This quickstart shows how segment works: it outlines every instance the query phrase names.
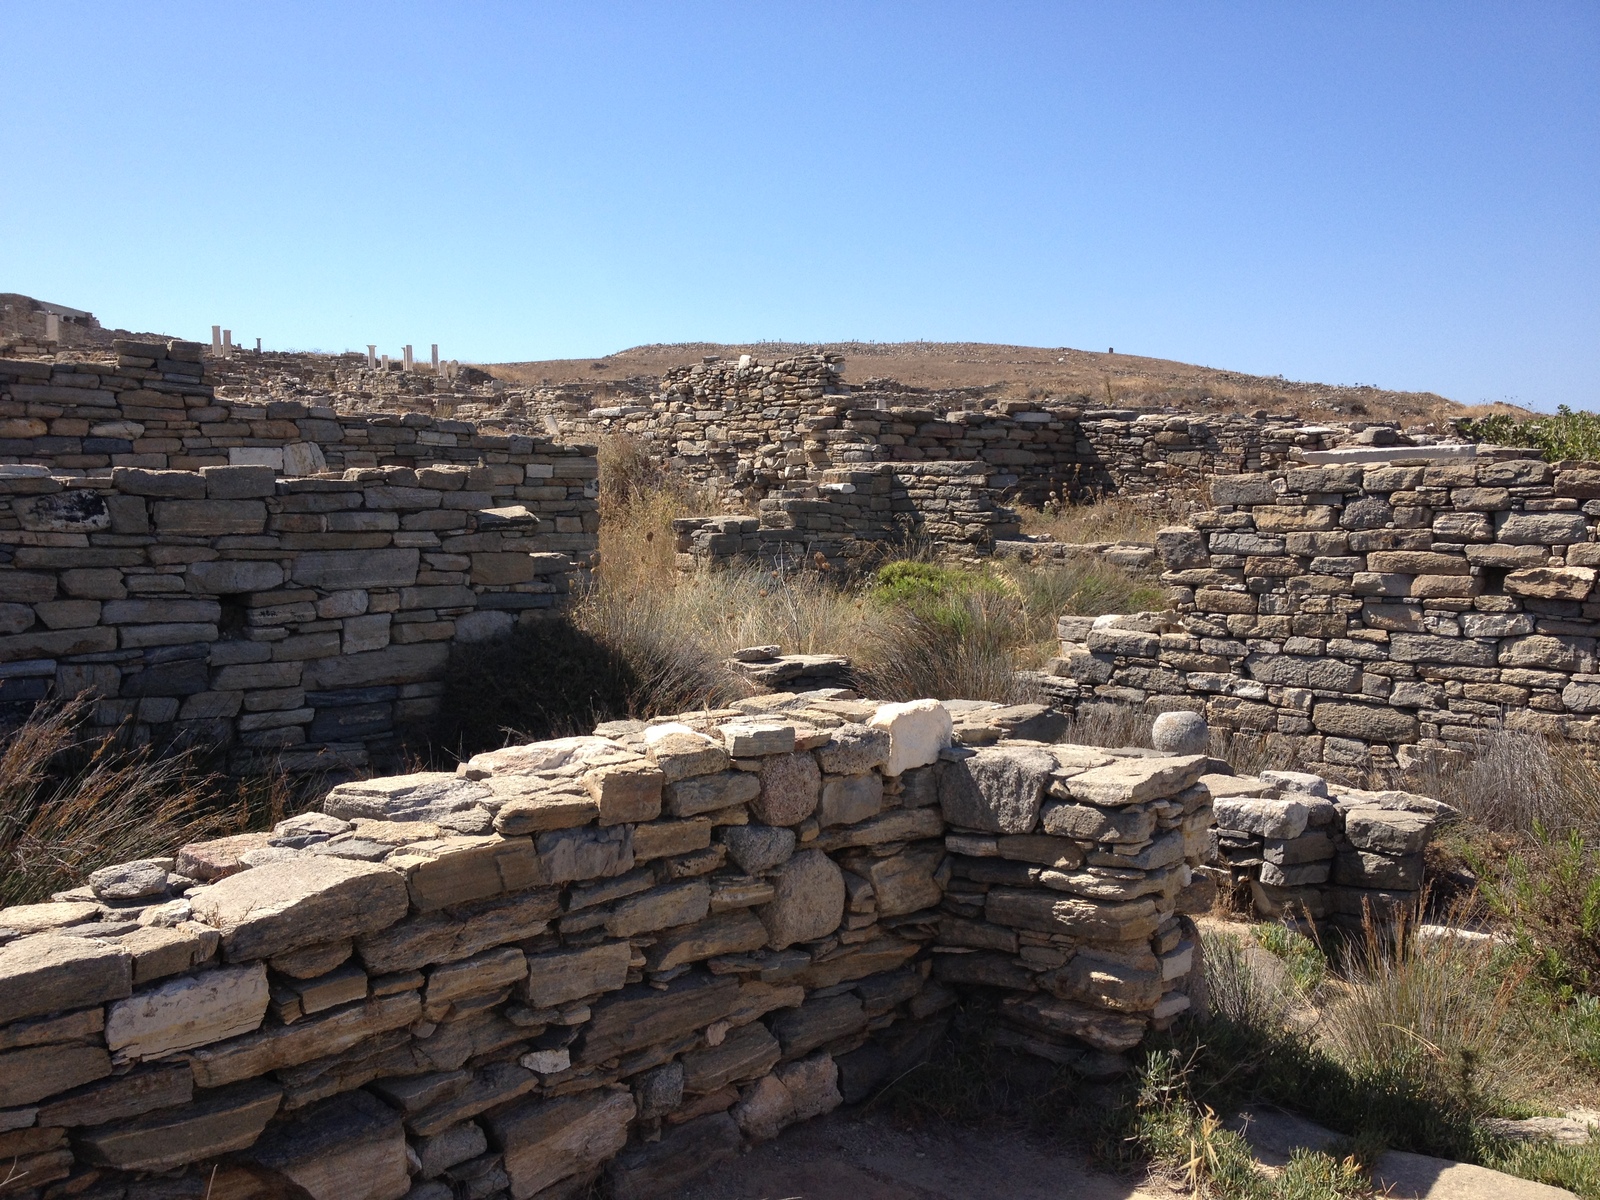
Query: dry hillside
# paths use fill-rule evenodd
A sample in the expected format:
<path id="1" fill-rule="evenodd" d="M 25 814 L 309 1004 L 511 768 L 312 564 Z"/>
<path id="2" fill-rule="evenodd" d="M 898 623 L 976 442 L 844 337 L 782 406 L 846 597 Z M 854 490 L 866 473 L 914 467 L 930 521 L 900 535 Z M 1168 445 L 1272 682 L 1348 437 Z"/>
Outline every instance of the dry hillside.
<path id="1" fill-rule="evenodd" d="M 605 394 L 606 386 L 654 378 L 671 367 L 694 364 L 711 355 L 730 357 L 748 353 L 765 361 L 818 350 L 845 356 L 845 381 L 859 388 L 870 379 L 889 378 L 916 389 L 941 390 L 980 388 L 999 398 L 1073 397 L 1096 406 L 1139 407 L 1167 406 L 1197 411 L 1234 412 L 1293 412 L 1308 417 L 1397 420 L 1407 424 L 1461 416 L 1489 409 L 1468 409 L 1432 392 L 1397 392 L 1368 385 L 1348 387 L 1257 376 L 1166 360 L 1110 352 L 973 343 L 910 342 L 906 343 L 845 342 L 816 345 L 789 343 L 724 344 L 698 343 L 636 346 L 601 358 L 486 364 L 485 369 L 509 382 L 537 385 L 581 384 Z"/>

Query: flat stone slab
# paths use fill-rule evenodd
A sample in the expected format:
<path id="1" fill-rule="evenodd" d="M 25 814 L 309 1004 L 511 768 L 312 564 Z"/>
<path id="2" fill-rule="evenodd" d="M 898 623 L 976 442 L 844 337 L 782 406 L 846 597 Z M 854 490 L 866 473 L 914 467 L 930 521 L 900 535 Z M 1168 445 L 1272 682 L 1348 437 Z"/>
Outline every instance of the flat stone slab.
<path id="1" fill-rule="evenodd" d="M 1340 465 L 1385 463 L 1393 461 L 1459 461 L 1477 458 L 1477 444 L 1459 445 L 1368 447 L 1348 447 L 1322 451 L 1294 451 L 1290 454 L 1309 465 Z"/>

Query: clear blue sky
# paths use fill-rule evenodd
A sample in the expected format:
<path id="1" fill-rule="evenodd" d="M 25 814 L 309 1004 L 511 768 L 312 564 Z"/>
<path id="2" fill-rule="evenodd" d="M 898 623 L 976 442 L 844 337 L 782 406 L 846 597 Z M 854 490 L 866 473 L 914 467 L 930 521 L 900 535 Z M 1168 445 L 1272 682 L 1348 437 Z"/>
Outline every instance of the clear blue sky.
<path id="1" fill-rule="evenodd" d="M 640 342 L 769 339 L 982 340 L 1125 351 L 1304 379 L 1436 390 L 1459 400 L 1600 405 L 1600 3 L 1188 3 L 91 4 L 0 0 L 0 288 L 92 309 L 109 324 L 205 337 L 214 321 L 271 347 L 441 346 L 445 356 L 477 361 L 597 355 Z"/>

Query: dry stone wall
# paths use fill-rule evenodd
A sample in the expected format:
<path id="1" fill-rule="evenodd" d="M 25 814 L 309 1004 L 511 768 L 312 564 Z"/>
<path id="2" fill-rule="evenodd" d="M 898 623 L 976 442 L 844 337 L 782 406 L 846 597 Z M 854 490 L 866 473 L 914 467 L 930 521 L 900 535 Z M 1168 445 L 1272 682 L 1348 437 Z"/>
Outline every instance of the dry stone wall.
<path id="1" fill-rule="evenodd" d="M 479 754 L 454 774 L 403 775 L 337 786 L 320 808 L 263 832 L 185 846 L 172 857 L 109 866 L 48 903 L 0 909 L 0 1157 L 13 1165 L 4 1188 L 25 1200 L 279 1197 L 285 1178 L 319 1200 L 517 1200 L 577 1196 L 602 1174 L 615 1197 L 659 1195 L 790 1124 L 864 1097 L 923 1055 L 959 994 L 988 1007 L 998 1039 L 1097 1073 L 1126 1066 L 1122 1055 L 1189 1007 L 1198 951 L 1186 911 L 1210 898 L 1195 874 L 1212 816 L 1205 755 L 1163 756 L 1004 738 L 1002 728 L 1031 729 L 1042 713 L 963 712 L 959 726 L 937 701 L 882 706 L 832 691 L 755 697 L 738 708 Z M 956 727 L 983 745 L 951 744 Z"/>
<path id="2" fill-rule="evenodd" d="M 288 769 L 360 769 L 393 756 L 400 735 L 435 711 L 450 645 L 499 635 L 558 608 L 591 564 L 599 524 L 594 448 L 481 432 L 469 425 L 421 417 L 356 419 L 290 402 L 254 409 L 216 404 L 194 346 L 170 342 L 161 360 L 131 352 L 158 348 L 120 342 L 118 362 L 0 362 L 0 472 L 0 706 L 14 719 L 47 695 L 97 694 L 102 725 L 130 723 L 136 737 L 230 747 L 235 770 L 273 762 Z"/>
<path id="3" fill-rule="evenodd" d="M 1293 417 L 1221 415 L 1198 420 L 1189 415 L 1113 409 L 1094 410 L 1055 401 L 990 400 L 988 408 L 878 407 L 888 396 L 854 393 L 842 381 L 842 359 L 815 354 L 768 364 L 748 357 L 669 371 L 652 401 L 591 409 L 585 417 L 563 413 L 562 424 L 586 435 L 626 432 L 681 477 L 750 504 L 827 469 L 858 469 L 873 464 L 964 463 L 978 467 L 993 501 L 1039 504 L 1052 496 L 1075 498 L 1103 491 L 1159 492 L 1174 499 L 1195 491 L 1208 474 L 1266 470 L 1285 464 L 1293 450 L 1321 450 L 1359 436 L 1366 426 L 1310 426 Z"/>
<path id="4" fill-rule="evenodd" d="M 981 463 L 935 463 L 817 471 L 809 485 L 772 492 L 758 503 L 758 515 L 675 519 L 679 568 L 687 570 L 749 562 L 786 569 L 817 567 L 854 571 L 914 545 L 931 545 L 941 551 L 987 554 L 993 551 L 999 539 L 1018 534 L 1016 512 L 993 503 Z"/>
<path id="5" fill-rule="evenodd" d="M 1093 700 L 1200 711 L 1212 726 L 1265 735 L 1270 752 L 1354 785 L 1374 770 L 1410 767 L 1429 755 L 1444 761 L 1471 751 L 1484 732 L 1501 729 L 1566 736 L 1588 746 L 1600 741 L 1600 599 L 1593 591 L 1600 560 L 1600 464 L 1538 461 L 1519 451 L 1481 447 L 1476 456 L 1449 462 L 1390 460 L 1364 464 L 1311 466 L 1213 479 L 1214 508 L 1159 536 L 1172 603 L 1167 613 L 1060 620 L 1064 654 L 1051 689 L 1067 708 Z"/>

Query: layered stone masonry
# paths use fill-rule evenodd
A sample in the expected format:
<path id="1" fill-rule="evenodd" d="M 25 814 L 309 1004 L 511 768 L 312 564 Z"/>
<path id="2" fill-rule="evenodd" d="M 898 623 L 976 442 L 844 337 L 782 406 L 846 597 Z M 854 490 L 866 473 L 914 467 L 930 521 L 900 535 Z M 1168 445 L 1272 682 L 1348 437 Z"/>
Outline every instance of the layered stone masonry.
<path id="1" fill-rule="evenodd" d="M 451 645 L 501 635 L 562 605 L 588 560 L 566 552 L 579 535 L 555 533 L 535 512 L 554 489 L 572 496 L 565 505 L 580 506 L 593 481 L 594 458 L 557 452 L 489 465 L 350 469 L 343 476 L 283 479 L 266 467 L 206 467 L 197 472 L 118 467 L 104 477 L 0 476 L 0 701 L 14 720 L 47 695 L 98 694 L 97 723 L 131 726 L 136 738 L 229 748 L 235 771 L 273 763 L 289 770 L 361 768 L 392 755 L 403 730 L 425 724 L 436 710 Z"/>
<path id="2" fill-rule="evenodd" d="M 1372 772 L 1470 753 L 1485 731 L 1504 729 L 1563 736 L 1591 746 L 1600 738 L 1600 664 L 1595 660 L 1600 604 L 1593 591 L 1600 560 L 1600 464 L 1527 459 L 1525 451 L 1480 447 L 1477 456 L 1452 462 L 1406 461 L 1307 467 L 1213 479 L 1213 509 L 1158 538 L 1172 601 L 1168 612 L 1094 619 L 1062 617 L 1063 654 L 1051 689 L 1067 708 L 1092 700 L 1201 711 L 1212 726 L 1266 735 L 1269 752 L 1357 786 Z"/>
<path id="3" fill-rule="evenodd" d="M 815 472 L 810 485 L 773 492 L 758 502 L 758 515 L 674 519 L 679 569 L 716 568 L 742 562 L 789 569 L 813 568 L 857 570 L 921 544 L 943 551 L 989 554 L 1002 538 L 1018 534 L 1017 513 L 992 502 L 984 466 L 978 463 L 935 463 L 852 470 L 834 469 Z"/>
<path id="4" fill-rule="evenodd" d="M 855 394 L 842 381 L 842 358 L 812 354 L 769 364 L 745 357 L 676 369 L 663 376 L 660 395 L 649 402 L 591 409 L 585 417 L 564 412 L 561 424 L 583 434 L 625 433 L 637 439 L 682 478 L 713 489 L 721 496 L 751 503 L 822 470 L 878 463 L 956 462 L 981 464 L 994 502 L 1040 504 L 1053 495 L 1074 499 L 1103 491 L 1160 492 L 1175 502 L 1197 491 L 1208 474 L 1271 469 L 1286 464 L 1294 450 L 1313 451 L 1385 432 L 1362 425 L 1309 425 L 1291 416 L 1220 416 L 1197 420 L 1181 413 L 1086 409 L 1060 402 L 1002 401 L 974 411 L 925 406 L 880 408 L 873 393 Z"/>
<path id="5" fill-rule="evenodd" d="M 363 768 L 394 753 L 400 732 L 434 712 L 451 643 L 491 637 L 560 605 L 591 564 L 598 534 L 598 472 L 593 447 L 491 432 L 425 416 L 360 416 L 290 401 L 254 406 L 220 403 L 198 344 L 116 341 L 116 356 L 65 361 L 0 360 L 0 703 L 14 718 L 47 694 L 97 693 L 102 724 L 132 723 L 135 736 L 231 746 L 238 770 L 269 758 L 288 769 Z"/>
<path id="6" fill-rule="evenodd" d="M 66 361 L 0 360 L 0 463 L 38 464 L 62 471 L 102 473 L 116 466 L 194 471 L 206 466 L 269 465 L 279 474 L 306 475 L 355 467 L 463 465 L 594 453 L 541 438 L 482 430 L 470 422 L 435 418 L 421 413 L 366 415 L 290 400 L 253 405 L 220 401 L 215 394 L 217 378 L 198 343 L 170 342 L 162 345 L 117 341 L 117 355 Z M 561 502 L 559 534 L 593 535 L 599 526 L 596 506 L 572 506 L 564 493 L 543 498 Z"/>
<path id="7" fill-rule="evenodd" d="M 1247 886 L 1254 910 L 1268 918 L 1302 917 L 1354 924 L 1401 909 L 1414 912 L 1424 883 L 1424 852 L 1435 831 L 1456 815 L 1450 807 L 1425 796 L 1398 790 L 1366 790 L 1331 783 L 1319 775 L 1292 771 L 1263 771 L 1259 777 L 1208 776 L 1205 780 L 1213 796 L 1216 820 L 1208 869 L 1232 890 Z"/>
<path id="8" fill-rule="evenodd" d="M 792 1123 L 865 1096 L 919 1060 L 960 992 L 987 999 L 998 1039 L 1096 1073 L 1125 1068 L 1124 1054 L 1187 1009 L 1198 958 L 1189 910 L 1211 898 L 1194 874 L 1212 819 L 1204 755 L 1167 756 L 1007 739 L 1005 730 L 1044 733 L 1051 714 L 958 705 L 959 723 L 935 700 L 880 706 L 838 691 L 776 694 L 650 726 L 623 721 L 582 736 L 479 754 L 455 773 L 388 777 L 335 787 L 317 811 L 282 822 L 273 831 L 184 846 L 172 857 L 109 866 L 48 903 L 0 909 L 0 1147 L 13 1193 L 29 1198 L 281 1194 L 283 1176 L 318 1200 L 487 1200 L 574 1197 L 603 1173 L 615 1197 L 644 1197 L 667 1191 Z M 953 728 L 982 744 L 952 745 Z"/>

